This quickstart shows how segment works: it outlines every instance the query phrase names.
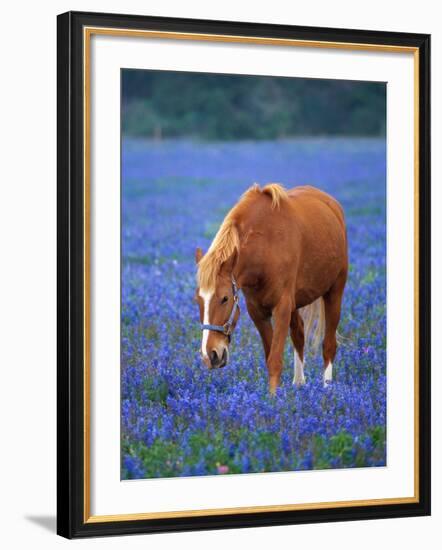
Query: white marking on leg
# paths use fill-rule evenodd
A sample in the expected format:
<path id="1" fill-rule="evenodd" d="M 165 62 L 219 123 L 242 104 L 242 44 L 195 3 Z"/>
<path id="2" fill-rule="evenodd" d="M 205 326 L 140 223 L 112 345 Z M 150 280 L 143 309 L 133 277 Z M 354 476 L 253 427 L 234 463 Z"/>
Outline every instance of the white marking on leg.
<path id="1" fill-rule="evenodd" d="M 332 376 L 333 366 L 331 362 L 330 361 L 324 371 L 323 379 L 324 387 L 327 387 L 332 381 Z"/>
<path id="2" fill-rule="evenodd" d="M 206 291 L 200 290 L 199 295 L 204 300 L 204 305 L 203 324 L 210 324 L 209 317 L 209 308 L 211 299 L 215 291 Z M 207 358 L 208 356 L 207 349 L 207 345 L 209 334 L 209 330 L 205 329 L 203 331 L 201 351 L 204 357 Z"/>
<path id="3" fill-rule="evenodd" d="M 295 384 L 298 386 L 305 384 L 304 369 L 304 365 L 299 356 L 295 348 L 294 353 L 294 373 L 293 384 Z"/>

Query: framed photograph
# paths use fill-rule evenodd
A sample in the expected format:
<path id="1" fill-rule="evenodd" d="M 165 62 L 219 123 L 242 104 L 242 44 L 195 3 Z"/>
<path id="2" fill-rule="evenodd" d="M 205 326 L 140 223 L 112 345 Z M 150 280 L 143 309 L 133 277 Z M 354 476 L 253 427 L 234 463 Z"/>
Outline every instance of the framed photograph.
<path id="1" fill-rule="evenodd" d="M 71 12 L 58 16 L 58 533 L 65 538 L 426 515 L 430 514 L 430 43 L 429 35 Z"/>

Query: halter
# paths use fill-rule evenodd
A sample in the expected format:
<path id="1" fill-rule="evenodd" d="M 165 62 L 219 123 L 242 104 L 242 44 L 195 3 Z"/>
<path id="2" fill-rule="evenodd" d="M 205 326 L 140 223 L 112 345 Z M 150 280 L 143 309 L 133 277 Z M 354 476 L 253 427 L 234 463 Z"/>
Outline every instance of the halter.
<path id="1" fill-rule="evenodd" d="M 238 290 L 237 285 L 235 281 L 232 276 L 233 298 L 234 302 L 231 313 L 227 322 L 223 325 L 201 324 L 201 330 L 207 330 L 219 332 L 230 338 L 232 331 L 232 327 L 234 320 L 235 315 L 238 308 L 239 300 Z"/>

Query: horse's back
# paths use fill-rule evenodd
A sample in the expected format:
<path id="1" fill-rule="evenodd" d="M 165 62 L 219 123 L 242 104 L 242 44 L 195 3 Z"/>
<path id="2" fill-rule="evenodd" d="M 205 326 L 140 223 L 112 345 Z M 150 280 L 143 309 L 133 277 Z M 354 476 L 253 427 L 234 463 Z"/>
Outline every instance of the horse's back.
<path id="1" fill-rule="evenodd" d="M 300 186 L 291 189 L 287 192 L 293 221 L 299 231 L 308 250 L 313 251 L 322 247 L 334 249 L 335 253 L 341 252 L 344 258 L 347 254 L 347 241 L 345 220 L 343 208 L 337 200 L 326 192 L 311 186 Z"/>
<path id="2" fill-rule="evenodd" d="M 295 187 L 287 191 L 288 195 L 296 205 L 299 205 L 299 208 L 308 209 L 314 214 L 318 207 L 318 203 L 325 205 L 333 212 L 338 219 L 342 227 L 345 228 L 345 220 L 343 208 L 339 202 L 333 197 L 327 193 L 317 188 L 307 185 Z"/>
<path id="3" fill-rule="evenodd" d="M 248 235 L 250 240 L 250 235 L 260 236 L 255 242 L 257 250 L 262 246 L 260 241 L 266 241 L 267 246 L 279 248 L 276 244 L 288 250 L 292 249 L 298 254 L 302 243 L 311 250 L 323 246 L 323 241 L 339 243 L 346 248 L 346 235 L 344 213 L 340 203 L 330 195 L 314 187 L 306 185 L 293 188 L 284 192 L 285 200 L 282 198 L 277 206 L 273 206 L 273 201 L 264 193 L 254 189 L 243 203 L 241 213 L 243 233 Z"/>

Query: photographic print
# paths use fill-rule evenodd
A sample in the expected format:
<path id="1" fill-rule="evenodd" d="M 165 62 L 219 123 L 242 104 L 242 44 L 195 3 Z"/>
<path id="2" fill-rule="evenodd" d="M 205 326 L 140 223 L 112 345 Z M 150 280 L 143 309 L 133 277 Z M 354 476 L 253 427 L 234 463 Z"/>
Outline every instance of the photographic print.
<path id="1" fill-rule="evenodd" d="M 121 76 L 121 480 L 376 467 L 386 466 L 386 386 L 386 83 L 379 82 L 122 69 Z"/>

